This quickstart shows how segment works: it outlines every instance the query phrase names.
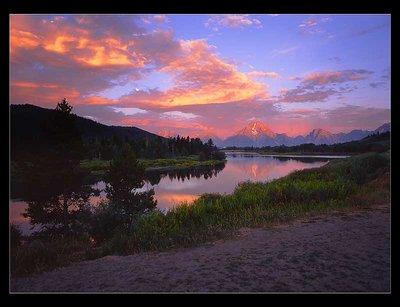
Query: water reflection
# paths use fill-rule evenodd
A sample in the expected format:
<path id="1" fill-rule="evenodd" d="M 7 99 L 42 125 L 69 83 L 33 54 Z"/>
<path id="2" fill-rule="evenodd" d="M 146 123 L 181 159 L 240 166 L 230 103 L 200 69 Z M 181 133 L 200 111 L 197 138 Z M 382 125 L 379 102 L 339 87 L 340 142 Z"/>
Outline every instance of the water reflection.
<path id="1" fill-rule="evenodd" d="M 327 163 L 331 159 L 327 158 L 287 157 L 277 157 L 235 153 L 227 155 L 227 163 L 213 168 L 211 167 L 193 168 L 188 170 L 150 171 L 146 172 L 146 183 L 142 189 L 144 190 L 154 188 L 159 209 L 167 210 L 184 202 L 191 202 L 204 193 L 232 193 L 238 183 L 249 180 L 254 181 L 269 181 L 286 175 L 293 171 L 309 168 L 319 167 Z M 28 204 L 21 200 L 10 200 L 10 221 L 21 226 L 23 233 L 29 233 L 29 221 L 21 216 Z M 95 206 L 101 201 L 105 199 L 105 194 L 103 190 L 98 196 L 91 197 L 90 203 Z M 93 184 L 93 188 L 101 190 L 105 189 L 105 183 L 101 181 Z"/>

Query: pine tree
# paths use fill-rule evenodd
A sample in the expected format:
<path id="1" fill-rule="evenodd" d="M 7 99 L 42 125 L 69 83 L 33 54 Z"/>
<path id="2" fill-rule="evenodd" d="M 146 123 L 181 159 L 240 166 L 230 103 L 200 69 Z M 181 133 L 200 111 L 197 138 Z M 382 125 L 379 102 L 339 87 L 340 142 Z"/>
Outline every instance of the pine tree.
<path id="1" fill-rule="evenodd" d="M 47 231 L 51 233 L 56 233 L 61 232 L 66 235 L 71 233 L 74 224 L 76 224 L 76 218 L 78 211 L 83 209 L 87 203 L 89 198 L 95 191 L 83 183 L 87 174 L 80 166 L 80 161 L 83 155 L 83 147 L 80 133 L 76 128 L 74 124 L 75 116 L 71 113 L 72 107 L 64 98 L 61 102 L 57 104 L 54 114 L 44 123 L 43 128 L 47 144 L 40 154 L 36 156 L 33 162 L 24 167 L 24 176 L 25 184 L 28 188 L 25 194 L 25 200 L 27 200 L 29 205 L 24 214 L 25 217 L 29 217 L 32 225 L 38 224 L 42 225 L 43 232 Z"/>
<path id="2" fill-rule="evenodd" d="M 123 217 L 125 224 L 129 226 L 133 224 L 137 217 L 142 214 L 155 208 L 157 204 L 156 200 L 153 199 L 154 193 L 154 189 L 150 189 L 149 191 L 139 192 L 136 191 L 144 186 L 145 169 L 138 161 L 132 149 L 129 144 L 124 144 L 120 151 L 119 151 L 111 162 L 110 167 L 105 177 L 107 198 L 109 199 L 111 204 Z"/>

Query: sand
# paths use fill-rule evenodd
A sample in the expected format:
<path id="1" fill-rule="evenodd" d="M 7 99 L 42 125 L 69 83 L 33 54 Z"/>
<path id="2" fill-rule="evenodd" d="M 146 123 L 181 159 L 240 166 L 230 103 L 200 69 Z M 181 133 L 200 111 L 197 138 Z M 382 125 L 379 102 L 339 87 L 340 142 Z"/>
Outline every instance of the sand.
<path id="1" fill-rule="evenodd" d="M 343 213 L 306 219 L 283 225 L 275 226 L 269 228 L 241 229 L 240 234 L 237 238 L 205 244 L 192 248 L 185 248 L 161 252 L 144 253 L 128 256 L 107 256 L 99 259 L 77 263 L 56 270 L 14 279 L 10 283 L 11 292 L 390 292 L 390 209 L 388 205 L 344 214 Z"/>

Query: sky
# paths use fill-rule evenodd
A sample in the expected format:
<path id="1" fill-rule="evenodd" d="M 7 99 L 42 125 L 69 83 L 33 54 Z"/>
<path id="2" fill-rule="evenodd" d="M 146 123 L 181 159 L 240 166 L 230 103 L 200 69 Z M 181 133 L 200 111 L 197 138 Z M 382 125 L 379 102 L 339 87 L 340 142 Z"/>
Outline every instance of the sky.
<path id="1" fill-rule="evenodd" d="M 305 135 L 315 128 L 325 129 L 333 133 L 346 132 L 356 129 L 374 129 L 390 120 L 390 75 L 391 71 L 390 50 L 390 15 L 296 15 L 290 14 L 238 15 L 10 15 L 10 104 L 32 104 L 52 109 L 65 97 L 73 107 L 74 113 L 107 125 L 133 126 L 165 136 L 180 134 L 195 137 L 218 137 L 224 139 L 255 120 L 265 123 L 276 133 L 285 133 L 291 136 Z"/>

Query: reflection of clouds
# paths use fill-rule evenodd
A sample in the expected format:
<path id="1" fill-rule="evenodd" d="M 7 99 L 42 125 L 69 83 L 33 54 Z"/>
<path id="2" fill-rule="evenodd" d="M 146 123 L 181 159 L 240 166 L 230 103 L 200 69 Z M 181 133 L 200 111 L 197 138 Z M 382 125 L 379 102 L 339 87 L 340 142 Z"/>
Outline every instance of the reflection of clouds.
<path id="1" fill-rule="evenodd" d="M 15 224 L 20 223 L 26 221 L 26 218 L 23 217 L 22 214 L 28 206 L 26 202 L 22 201 L 10 201 L 9 205 L 10 211 L 10 216 L 9 214 L 10 220 L 10 222 L 17 223 Z"/>
<path id="2" fill-rule="evenodd" d="M 258 165 L 256 164 L 252 164 L 251 167 L 251 172 L 254 178 L 257 178 L 257 173 Z"/>
<path id="3" fill-rule="evenodd" d="M 199 197 L 199 195 L 187 194 L 162 193 L 162 194 L 155 195 L 156 200 L 157 198 L 158 206 L 156 207 L 163 209 L 165 208 L 170 209 L 177 206 L 178 205 L 182 204 L 182 202 L 188 202 L 188 203 L 192 202 Z"/>
<path id="4" fill-rule="evenodd" d="M 202 184 L 202 181 L 206 180 L 203 178 L 192 178 L 189 180 L 181 181 L 177 180 L 179 179 L 169 180 L 169 178 L 164 178 L 162 179 L 161 179 L 159 184 L 156 187 L 156 191 L 166 190 L 167 191 L 178 191 L 182 190 L 195 188 Z"/>
<path id="5" fill-rule="evenodd" d="M 11 200 L 9 203 L 9 222 L 14 224 L 17 225 L 24 235 L 25 234 L 29 234 L 36 230 L 37 230 L 41 227 L 35 226 L 34 230 L 30 228 L 32 227 L 30 224 L 28 219 L 22 216 L 22 213 L 24 213 L 26 208 L 28 208 L 28 204 L 26 202 L 18 200 Z"/>

